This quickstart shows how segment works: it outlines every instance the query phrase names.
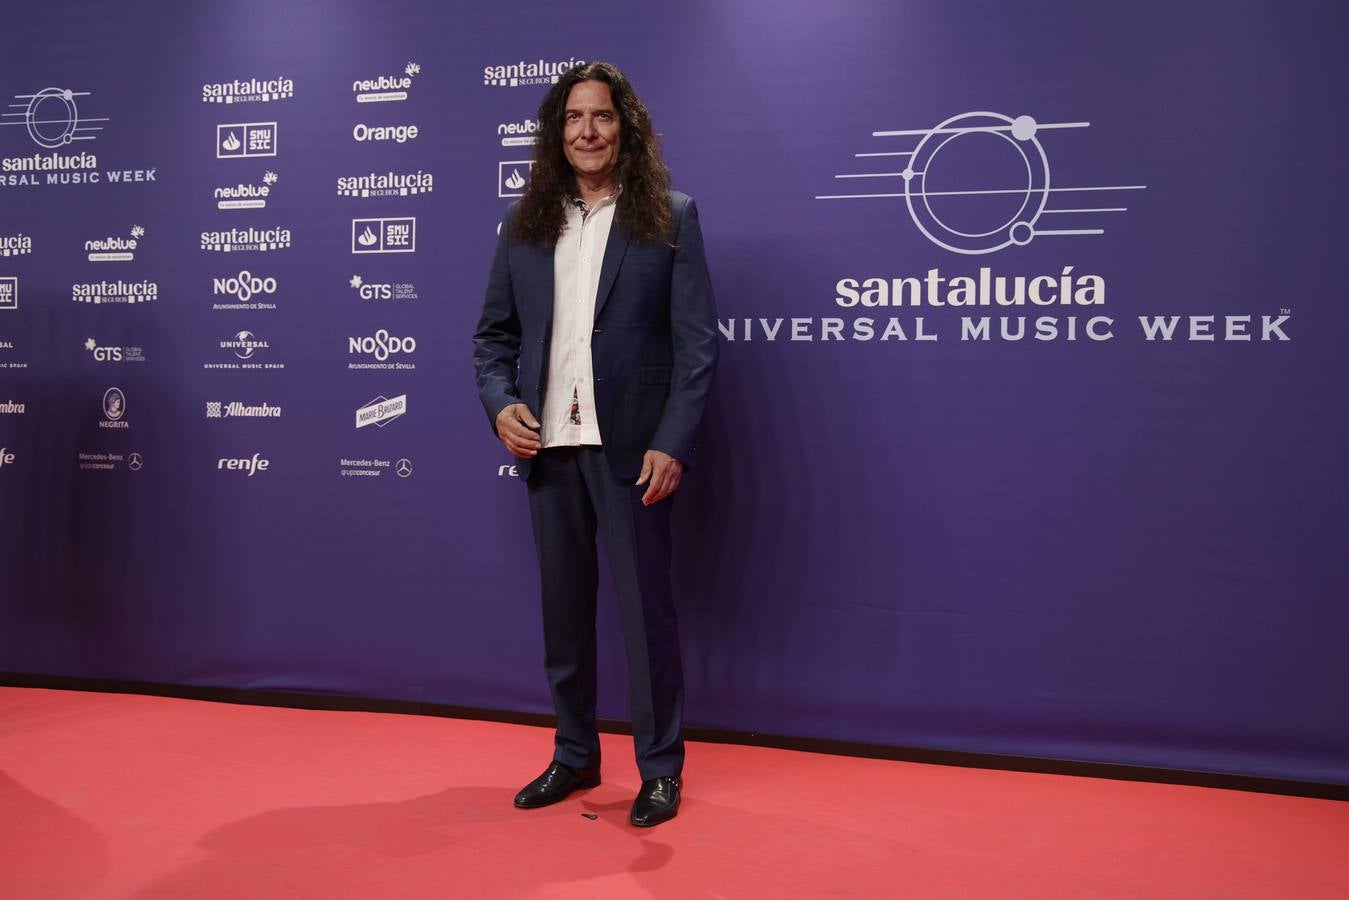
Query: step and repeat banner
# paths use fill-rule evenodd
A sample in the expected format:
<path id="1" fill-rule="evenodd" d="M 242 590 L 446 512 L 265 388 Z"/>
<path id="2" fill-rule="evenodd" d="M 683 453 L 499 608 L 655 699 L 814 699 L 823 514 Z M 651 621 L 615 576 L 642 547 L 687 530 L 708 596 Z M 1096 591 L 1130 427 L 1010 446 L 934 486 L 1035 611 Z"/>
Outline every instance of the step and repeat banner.
<path id="1" fill-rule="evenodd" d="M 1347 511 L 1345 220 L 1343 7 L 1309 1 L 1273 16 L 1265 3 L 1144 3 L 1103 9 L 1070 2 L 622 3 L 247 2 L 43 4 L 5 12 L 0 68 L 0 671 L 352 695 L 547 712 L 534 560 L 523 487 L 483 417 L 473 386 L 470 343 L 501 215 L 529 181 L 538 103 L 554 77 L 578 61 L 610 60 L 627 72 L 652 112 L 677 187 L 698 199 L 719 307 L 722 361 L 702 440 L 704 459 L 676 496 L 678 574 L 691 724 L 743 731 L 1349 783 Z M 602 716 L 625 717 L 627 691 L 615 615 L 607 593 L 601 608 Z"/>

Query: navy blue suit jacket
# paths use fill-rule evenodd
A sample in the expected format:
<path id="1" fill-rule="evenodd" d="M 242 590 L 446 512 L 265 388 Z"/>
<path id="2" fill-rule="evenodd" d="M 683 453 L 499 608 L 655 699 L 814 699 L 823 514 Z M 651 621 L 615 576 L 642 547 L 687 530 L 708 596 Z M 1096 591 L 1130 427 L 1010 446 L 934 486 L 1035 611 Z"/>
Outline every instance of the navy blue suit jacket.
<path id="1" fill-rule="evenodd" d="M 716 312 L 695 205 L 691 197 L 671 191 L 675 244 L 632 241 L 615 217 L 601 266 L 591 347 L 597 420 L 607 460 L 616 478 L 636 479 L 647 449 L 661 450 L 691 467 L 695 462 L 695 438 L 711 387 L 718 352 Z M 551 246 L 514 240 L 510 234 L 514 204 L 502 225 L 474 343 L 478 392 L 495 433 L 495 416 L 508 405 L 523 401 L 536 416 L 541 414 L 547 376 L 554 303 L 554 260 Z M 517 460 L 520 477 L 528 478 L 530 461 Z"/>

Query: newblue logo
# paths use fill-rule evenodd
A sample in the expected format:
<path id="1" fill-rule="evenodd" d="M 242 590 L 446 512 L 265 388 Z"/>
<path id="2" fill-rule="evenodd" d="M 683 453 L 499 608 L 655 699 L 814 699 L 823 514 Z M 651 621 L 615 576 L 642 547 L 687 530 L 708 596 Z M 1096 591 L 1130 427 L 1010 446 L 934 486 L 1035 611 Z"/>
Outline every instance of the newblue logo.
<path id="1" fill-rule="evenodd" d="M 217 208 L 221 210 L 259 209 L 266 207 L 268 198 L 279 177 L 274 171 L 267 171 L 262 178 L 262 184 L 239 184 L 214 189 L 214 196 L 217 201 Z"/>
<path id="2" fill-rule="evenodd" d="M 497 132 L 502 146 L 531 146 L 537 143 L 537 136 L 540 129 L 537 120 L 529 119 L 519 123 L 503 123 L 498 125 Z"/>
<path id="3" fill-rule="evenodd" d="M 88 260 L 92 262 L 132 261 L 140 239 L 145 236 L 145 229 L 138 225 L 131 227 L 129 238 L 111 236 L 98 240 L 87 240 L 84 245 Z"/>
<path id="4" fill-rule="evenodd" d="M 421 66 L 414 62 L 410 62 L 404 67 L 402 75 L 381 75 L 372 79 L 360 80 L 352 82 L 352 89 L 358 103 L 389 102 L 403 101 L 407 99 L 415 77 L 421 72 Z"/>

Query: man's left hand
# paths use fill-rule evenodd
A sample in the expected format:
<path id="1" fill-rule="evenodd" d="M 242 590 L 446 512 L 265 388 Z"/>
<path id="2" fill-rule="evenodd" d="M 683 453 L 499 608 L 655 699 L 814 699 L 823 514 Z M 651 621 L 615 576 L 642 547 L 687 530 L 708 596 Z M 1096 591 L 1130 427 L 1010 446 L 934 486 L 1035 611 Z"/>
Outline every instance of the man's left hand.
<path id="1" fill-rule="evenodd" d="M 641 474 L 636 482 L 637 486 L 648 484 L 647 490 L 642 498 L 643 505 L 648 506 L 658 502 L 673 493 L 680 483 L 684 467 L 680 461 L 665 453 L 655 450 L 649 450 L 645 452 Z"/>

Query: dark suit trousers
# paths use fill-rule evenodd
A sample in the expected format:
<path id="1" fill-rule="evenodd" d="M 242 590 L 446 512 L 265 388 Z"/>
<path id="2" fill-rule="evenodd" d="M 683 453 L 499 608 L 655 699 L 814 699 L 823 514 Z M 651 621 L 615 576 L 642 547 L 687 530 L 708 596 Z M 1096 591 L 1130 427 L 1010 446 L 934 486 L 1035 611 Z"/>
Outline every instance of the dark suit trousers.
<path id="1" fill-rule="evenodd" d="M 638 769 L 643 780 L 681 774 L 684 758 L 682 733 L 683 679 L 671 586 L 670 497 L 647 508 L 640 503 L 645 488 L 618 481 L 611 473 L 602 449 L 595 447 L 545 448 L 536 458 L 527 482 L 530 509 L 541 576 L 546 672 L 558 718 L 554 759 L 576 769 L 599 761 L 600 747 L 596 725 L 596 648 L 595 621 L 598 580 L 597 528 L 602 536 L 618 603 L 628 666 L 633 733 Z"/>

